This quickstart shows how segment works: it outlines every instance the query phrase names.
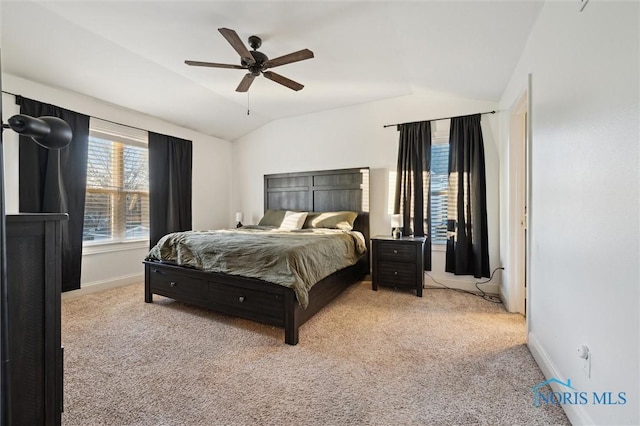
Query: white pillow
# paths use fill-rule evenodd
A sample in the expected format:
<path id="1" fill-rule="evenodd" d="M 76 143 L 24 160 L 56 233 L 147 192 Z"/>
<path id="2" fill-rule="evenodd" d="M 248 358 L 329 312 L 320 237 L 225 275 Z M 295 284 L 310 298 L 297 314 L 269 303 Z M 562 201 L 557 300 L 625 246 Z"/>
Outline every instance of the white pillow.
<path id="1" fill-rule="evenodd" d="M 279 228 L 281 230 L 297 230 L 302 229 L 302 227 L 308 214 L 307 212 L 300 212 L 286 211 L 285 216 Z"/>

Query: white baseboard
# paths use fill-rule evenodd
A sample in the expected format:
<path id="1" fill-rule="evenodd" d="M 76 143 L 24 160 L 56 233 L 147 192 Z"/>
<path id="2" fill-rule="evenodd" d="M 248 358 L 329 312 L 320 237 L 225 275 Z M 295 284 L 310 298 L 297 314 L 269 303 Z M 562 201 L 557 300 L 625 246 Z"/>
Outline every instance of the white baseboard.
<path id="1" fill-rule="evenodd" d="M 80 289 L 75 290 L 62 293 L 62 299 L 69 299 L 101 291 L 126 285 L 144 282 L 144 274 L 136 274 L 132 275 L 124 276 L 113 279 L 86 283 L 82 284 Z"/>
<path id="2" fill-rule="evenodd" d="M 480 279 L 475 279 L 474 277 L 452 278 L 445 276 L 435 276 L 431 273 L 425 273 L 425 286 L 442 287 L 441 283 L 450 288 L 466 290 L 475 293 L 479 293 L 475 285 L 476 282 L 484 280 Z M 495 295 L 499 294 L 499 288 L 498 284 L 488 283 L 480 286 L 483 291 L 488 294 Z"/>
<path id="3" fill-rule="evenodd" d="M 514 312 L 510 310 L 510 307 L 508 298 L 504 295 L 502 286 L 501 285 L 498 289 L 498 295 L 499 297 L 502 301 L 504 306 L 508 313 L 509 312 Z"/>
<path id="4" fill-rule="evenodd" d="M 566 383 L 567 378 L 560 374 L 560 373 L 550 358 L 533 332 L 528 332 L 528 347 L 534 359 L 543 373 L 546 379 L 555 378 Z M 582 405 L 561 405 L 572 425 L 593 425 L 594 423 Z M 564 392 L 565 389 L 561 388 L 559 384 L 555 383 L 550 383 L 552 390 L 556 392 Z"/>

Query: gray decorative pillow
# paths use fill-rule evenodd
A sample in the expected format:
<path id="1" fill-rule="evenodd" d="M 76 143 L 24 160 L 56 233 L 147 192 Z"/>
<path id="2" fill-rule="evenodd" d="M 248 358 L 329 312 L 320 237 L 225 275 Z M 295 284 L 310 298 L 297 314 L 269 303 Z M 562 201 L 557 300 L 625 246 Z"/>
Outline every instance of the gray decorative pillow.
<path id="1" fill-rule="evenodd" d="M 303 225 L 303 229 L 310 229 L 314 227 L 311 225 L 314 220 L 318 218 L 318 216 L 322 213 L 318 212 L 308 212 L 308 214 L 305 221 Z"/>
<path id="2" fill-rule="evenodd" d="M 286 210 L 267 210 L 264 215 L 259 222 L 258 225 L 263 226 L 274 226 L 279 227 L 281 224 L 285 216 Z"/>
<path id="3" fill-rule="evenodd" d="M 335 229 L 352 230 L 355 220 L 358 215 L 356 212 L 348 211 L 341 211 L 337 212 L 310 212 L 304 224 L 303 229 L 316 228 L 324 228 Z"/>

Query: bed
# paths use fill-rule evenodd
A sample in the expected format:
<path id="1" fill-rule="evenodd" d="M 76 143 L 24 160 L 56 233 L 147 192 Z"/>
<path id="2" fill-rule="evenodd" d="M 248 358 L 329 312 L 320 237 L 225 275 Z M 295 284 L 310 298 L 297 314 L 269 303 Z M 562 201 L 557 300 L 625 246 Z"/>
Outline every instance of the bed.
<path id="1" fill-rule="evenodd" d="M 145 260 L 145 302 L 152 303 L 154 293 L 182 302 L 206 308 L 215 311 L 283 328 L 285 344 L 296 345 L 299 340 L 299 327 L 338 296 L 352 284 L 361 280 L 369 273 L 369 168 L 355 168 L 334 170 L 264 175 L 264 212 L 279 210 L 319 212 L 353 211 L 358 213 L 353 225 L 353 230 L 361 233 L 366 251 L 355 264 L 342 268 L 318 281 L 309 288 L 303 308 L 295 289 L 250 276 L 234 275 L 222 272 L 210 272 L 155 260 Z"/>

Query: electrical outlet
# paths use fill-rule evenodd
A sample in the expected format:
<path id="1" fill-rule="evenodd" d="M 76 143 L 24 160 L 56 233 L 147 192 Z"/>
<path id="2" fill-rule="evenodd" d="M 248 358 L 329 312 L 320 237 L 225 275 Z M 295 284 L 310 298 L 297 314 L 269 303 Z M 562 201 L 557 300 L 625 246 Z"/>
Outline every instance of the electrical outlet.
<path id="1" fill-rule="evenodd" d="M 590 378 L 591 366 L 591 354 L 589 354 L 588 358 L 584 359 L 582 368 L 587 378 Z"/>
<path id="2" fill-rule="evenodd" d="M 591 363 L 591 359 L 592 355 L 589 349 L 586 345 L 580 345 L 577 349 L 577 353 L 578 357 L 582 359 L 582 369 L 586 376 L 590 379 Z"/>
<path id="3" fill-rule="evenodd" d="M 579 2 L 579 11 L 582 12 L 586 6 L 589 0 L 578 0 Z"/>

